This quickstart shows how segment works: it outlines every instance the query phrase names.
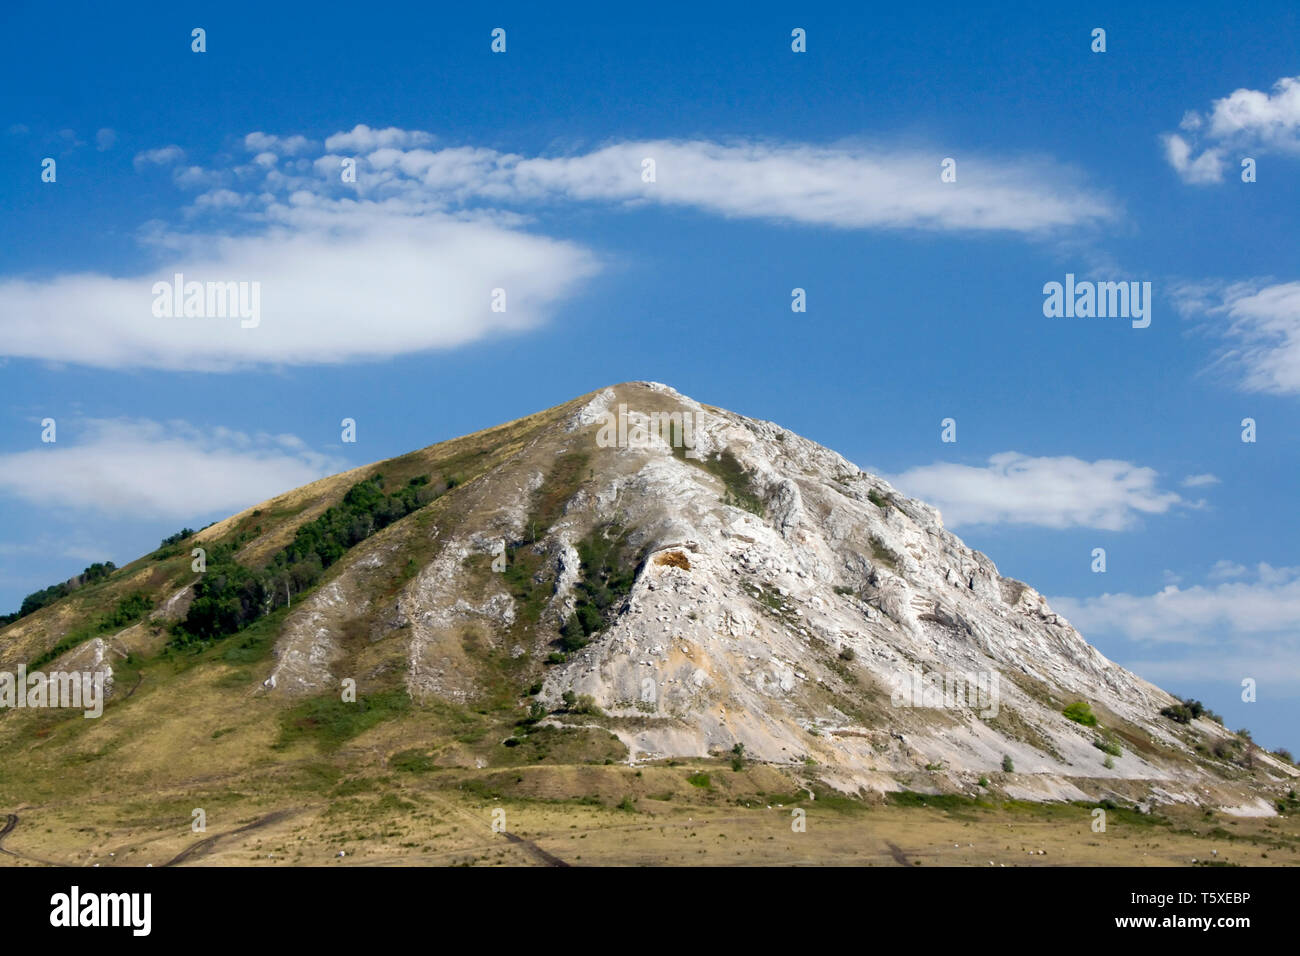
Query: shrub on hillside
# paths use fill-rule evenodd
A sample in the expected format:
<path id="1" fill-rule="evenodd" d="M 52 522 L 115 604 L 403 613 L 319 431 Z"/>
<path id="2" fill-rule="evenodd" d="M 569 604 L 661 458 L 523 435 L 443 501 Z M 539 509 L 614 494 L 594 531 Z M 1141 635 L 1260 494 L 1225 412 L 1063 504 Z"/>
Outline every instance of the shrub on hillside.
<path id="1" fill-rule="evenodd" d="M 67 581 L 56 584 L 25 596 L 17 612 L 0 617 L 0 626 L 27 616 L 57 601 L 83 586 L 105 579 L 117 569 L 113 561 L 95 563 L 84 569 L 82 573 Z"/>
<path id="2" fill-rule="evenodd" d="M 1077 701 L 1067 706 L 1062 713 L 1069 719 L 1084 726 L 1097 726 L 1097 718 L 1093 713 L 1089 704 L 1085 701 Z"/>
<path id="3" fill-rule="evenodd" d="M 1119 757 L 1122 753 L 1122 748 L 1117 738 L 1113 734 L 1107 733 L 1094 740 L 1094 746 L 1110 756 Z"/>

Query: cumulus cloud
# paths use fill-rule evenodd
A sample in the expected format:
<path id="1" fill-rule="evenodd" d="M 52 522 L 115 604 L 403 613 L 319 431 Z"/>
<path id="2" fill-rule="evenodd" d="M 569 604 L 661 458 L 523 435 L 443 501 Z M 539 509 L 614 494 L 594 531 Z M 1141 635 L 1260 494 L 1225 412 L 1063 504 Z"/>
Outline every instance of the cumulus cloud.
<path id="1" fill-rule="evenodd" d="M 200 429 L 180 421 L 91 420 L 61 427 L 58 443 L 0 455 L 0 494 L 37 507 L 118 517 L 187 519 L 214 513 L 232 513 L 346 467 L 343 462 L 311 451 L 292 435 L 253 435 L 227 429 Z"/>
<path id="2" fill-rule="evenodd" d="M 1215 283 L 1188 284 L 1175 289 L 1173 294 L 1176 305 L 1185 315 L 1199 315 L 1217 321 L 1211 329 L 1227 343 L 1218 361 L 1237 375 L 1245 391 L 1284 395 L 1300 394 L 1300 281 L 1269 283 L 1264 279 L 1231 284 Z"/>
<path id="3" fill-rule="evenodd" d="M 1221 182 L 1231 153 L 1231 162 L 1235 165 L 1242 150 L 1300 155 L 1300 76 L 1280 78 L 1274 85 L 1271 93 L 1242 88 L 1223 98 L 1215 100 L 1206 117 L 1194 111 L 1185 115 L 1180 125 L 1188 136 L 1169 132 L 1163 138 L 1167 160 L 1186 182 L 1198 184 Z"/>
<path id="4" fill-rule="evenodd" d="M 1196 184 L 1208 184 L 1222 181 L 1225 163 L 1220 149 L 1209 149 L 1197 156 L 1193 156 L 1193 147 L 1182 135 L 1171 133 L 1163 136 L 1162 141 L 1164 145 L 1166 159 L 1185 182 Z"/>
<path id="5" fill-rule="evenodd" d="M 1116 460 L 1085 461 L 1074 457 L 1033 457 L 1012 451 L 991 455 L 986 466 L 941 463 L 913 468 L 888 480 L 901 490 L 938 507 L 948 527 L 1002 524 L 1030 525 L 1056 529 L 1079 527 L 1121 531 L 1135 526 L 1142 515 L 1159 515 L 1190 504 L 1174 492 L 1160 490 L 1155 470 Z"/>
<path id="6" fill-rule="evenodd" d="M 1262 142 L 1292 152 L 1300 152 L 1300 76 L 1282 78 L 1275 82 L 1272 94 L 1240 88 L 1225 98 L 1215 101 L 1208 123 L 1209 134 L 1219 138 L 1227 138 L 1245 133 L 1252 135 Z"/>

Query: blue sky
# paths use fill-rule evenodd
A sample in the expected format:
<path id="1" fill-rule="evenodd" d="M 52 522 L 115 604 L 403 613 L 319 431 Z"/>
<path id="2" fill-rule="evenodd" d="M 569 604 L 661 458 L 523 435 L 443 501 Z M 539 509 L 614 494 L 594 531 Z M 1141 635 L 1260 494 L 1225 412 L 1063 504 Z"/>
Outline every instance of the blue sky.
<path id="1" fill-rule="evenodd" d="M 943 509 L 947 524 L 1010 575 L 1030 582 L 1108 655 L 1176 693 L 1196 695 L 1268 746 L 1300 747 L 1300 549 L 1294 501 L 1300 397 L 1300 55 L 1295 4 L 1114 6 L 838 12 L 824 7 L 571 6 L 563 14 L 504 4 L 472 14 L 401 3 L 368 9 L 229 4 L 8 5 L 0 13 L 0 518 L 0 608 L 99 559 L 128 562 L 183 525 L 199 526 L 308 479 L 512 419 L 616 381 L 660 380 L 699 400 L 784 424 Z M 150 314 L 151 286 L 182 268 L 194 277 L 260 282 L 264 298 L 257 328 L 222 319 L 160 320 Z M 1152 323 L 1043 316 L 1043 285 L 1065 278 L 1152 283 Z M 358 421 L 358 443 L 340 443 L 342 418 Z M 957 442 L 940 442 L 940 420 L 957 420 Z M 357 160 L 357 183 L 341 182 L 341 159 Z M 1240 158 L 1256 160 L 1257 182 L 1241 182 Z M 57 443 L 40 442 L 43 418 L 57 420 Z M 505 314 L 487 308 L 495 287 L 509 295 Z M 956 159 L 957 182 L 939 181 L 943 158 Z M 191 51 L 191 28 L 206 29 L 206 53 Z M 489 50 L 494 27 L 506 29 L 506 53 Z M 1091 572 L 1095 547 L 1107 549 L 1107 573 Z M 792 28 L 806 30 L 807 53 L 791 51 Z M 1240 701 L 1245 677 L 1258 681 L 1257 702 Z M 790 310 L 794 287 L 806 289 L 807 313 Z M 1091 52 L 1093 28 L 1106 29 L 1106 53 Z M 1258 441 L 1240 441 L 1245 417 L 1257 421 Z M 656 159 L 656 182 L 642 182 L 641 159 Z M 44 158 L 55 159 L 56 182 L 41 182 Z"/>

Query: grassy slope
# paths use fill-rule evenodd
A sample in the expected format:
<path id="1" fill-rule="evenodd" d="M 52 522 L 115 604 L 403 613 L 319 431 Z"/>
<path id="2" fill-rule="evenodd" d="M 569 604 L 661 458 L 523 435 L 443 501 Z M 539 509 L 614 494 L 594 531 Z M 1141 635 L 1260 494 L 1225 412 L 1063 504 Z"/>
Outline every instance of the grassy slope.
<path id="1" fill-rule="evenodd" d="M 101 799 L 108 793 L 137 793 L 181 787 L 187 792 L 213 781 L 212 800 L 235 778 L 294 775 L 293 767 L 338 750 L 342 743 L 366 731 L 371 719 L 338 719 L 328 700 L 298 703 L 259 692 L 272 663 L 274 640 L 287 613 L 283 608 L 240 633 L 194 652 L 159 651 L 135 654 L 114 666 L 118 689 L 100 720 L 85 720 L 78 711 L 0 711 L 0 751 L 5 754 L 5 772 L 0 778 L 0 802 L 6 805 Z M 191 580 L 189 547 L 246 538 L 238 559 L 253 566 L 264 562 L 293 537 L 294 530 L 340 500 L 350 486 L 378 471 L 392 488 L 417 475 L 456 476 L 458 488 L 374 536 L 391 538 L 415 566 L 423 565 L 436 545 L 427 530 L 439 517 L 454 518 L 456 495 L 568 409 L 564 407 L 325 479 L 278 497 L 206 529 L 171 556 L 150 555 L 0 631 L 0 654 L 11 669 L 46 652 L 66 636 L 82 631 L 123 595 L 140 590 L 160 604 Z M 466 707 L 467 713 L 412 711 L 407 701 L 393 702 L 392 687 L 374 689 L 383 721 L 410 730 L 420 741 L 464 746 L 457 739 L 481 730 L 483 716 Z M 412 564 L 402 562 L 386 567 L 374 584 L 392 594 L 403 584 Z M 164 644 L 167 634 L 163 622 L 148 622 L 132 631 L 147 632 L 155 649 Z M 347 556 L 327 571 L 322 586 L 348 567 Z"/>

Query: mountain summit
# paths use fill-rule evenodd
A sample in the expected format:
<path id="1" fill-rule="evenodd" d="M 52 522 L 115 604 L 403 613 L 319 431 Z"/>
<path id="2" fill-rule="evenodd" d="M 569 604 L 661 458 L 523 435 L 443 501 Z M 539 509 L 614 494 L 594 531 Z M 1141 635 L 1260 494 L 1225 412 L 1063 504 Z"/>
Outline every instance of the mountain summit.
<path id="1" fill-rule="evenodd" d="M 304 486 L 202 530 L 173 536 L 157 552 L 85 585 L 0 630 L 0 669 L 102 672 L 109 703 L 93 727 L 0 720 L 0 737 L 47 770 L 75 761 L 111 759 L 138 784 L 171 785 L 219 767 L 233 776 L 302 749 L 439 768 L 485 770 L 531 763 L 654 765 L 665 760 L 716 758 L 765 767 L 805 786 L 861 795 L 906 790 L 1029 799 L 1194 803 L 1265 816 L 1300 771 L 1100 654 L 1029 585 L 1001 576 L 992 562 L 944 529 L 939 513 L 827 449 L 777 426 L 696 402 L 661 384 L 628 382 L 532 416 Z"/>

